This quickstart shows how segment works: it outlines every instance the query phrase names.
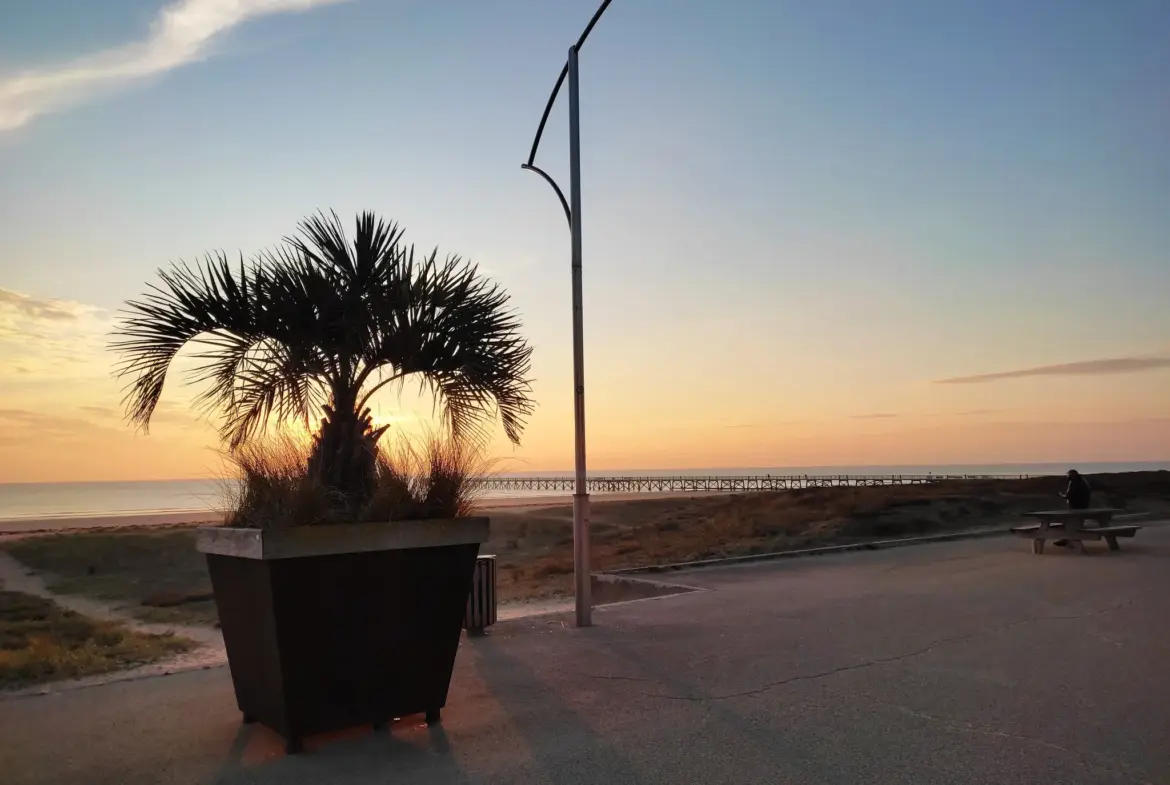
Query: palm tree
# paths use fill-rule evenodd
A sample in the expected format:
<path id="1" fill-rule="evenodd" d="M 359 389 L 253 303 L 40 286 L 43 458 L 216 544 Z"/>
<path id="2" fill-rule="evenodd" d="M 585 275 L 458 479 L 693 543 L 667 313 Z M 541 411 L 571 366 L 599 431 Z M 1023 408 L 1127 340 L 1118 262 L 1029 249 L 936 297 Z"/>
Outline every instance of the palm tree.
<path id="1" fill-rule="evenodd" d="M 115 374 L 129 380 L 124 403 L 129 421 L 147 431 L 174 357 L 186 346 L 198 347 L 191 381 L 207 385 L 196 403 L 206 411 L 222 415 L 222 435 L 229 448 L 237 449 L 265 430 L 270 421 L 303 420 L 307 425 L 320 415 L 307 470 L 309 475 L 342 499 L 347 510 L 358 509 L 373 493 L 377 443 L 386 427 L 374 427 L 368 402 L 377 391 L 417 378 L 421 389 L 429 388 L 454 439 L 480 438 L 497 414 L 510 441 L 518 444 L 526 419 L 533 409 L 529 380 L 531 349 L 520 335 L 520 321 L 508 305 L 508 295 L 458 256 L 419 255 L 403 243 L 403 230 L 369 213 L 358 215 L 352 243 L 337 216 L 314 215 L 300 222 L 298 234 L 247 262 L 231 263 L 223 253 L 208 254 L 201 264 L 175 263 L 141 299 L 128 302 L 111 348 L 120 354 Z"/>

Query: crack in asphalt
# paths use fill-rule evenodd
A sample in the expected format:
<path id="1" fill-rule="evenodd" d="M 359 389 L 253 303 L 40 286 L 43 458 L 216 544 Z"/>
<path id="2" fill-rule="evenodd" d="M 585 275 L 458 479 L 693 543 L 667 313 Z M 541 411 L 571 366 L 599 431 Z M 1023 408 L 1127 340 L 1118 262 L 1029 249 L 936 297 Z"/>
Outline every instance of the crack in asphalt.
<path id="1" fill-rule="evenodd" d="M 615 675 L 588 674 L 589 678 L 601 680 L 625 681 L 658 684 L 656 680 L 649 678 Z"/>
<path id="2" fill-rule="evenodd" d="M 904 705 L 885 701 L 868 696 L 855 696 L 879 705 L 894 709 L 907 715 L 941 725 L 949 730 L 1029 743 L 1072 756 L 1083 767 L 1122 777 L 1136 785 L 1156 785 L 1150 781 L 1138 778 L 1121 768 L 1116 768 L 1119 762 L 1109 759 L 1110 765 L 1086 757 L 1084 753 L 1038 737 L 1004 731 L 966 721 L 933 715 Z"/>
<path id="3" fill-rule="evenodd" d="M 880 571 L 883 574 L 901 570 L 932 568 L 940 564 L 968 561 L 979 559 L 986 560 L 992 560 L 999 554 L 979 553 L 956 557 L 942 558 L 914 563 L 904 564 L 896 564 L 886 567 Z M 1000 566 L 998 563 L 993 566 Z"/>
<path id="4" fill-rule="evenodd" d="M 984 628 L 962 635 L 939 639 L 919 649 L 888 657 L 872 659 L 846 665 L 811 674 L 796 675 L 772 682 L 754 689 L 720 695 L 700 696 L 675 695 L 667 693 L 638 693 L 646 697 L 695 702 L 717 701 L 754 696 L 792 683 L 819 680 L 843 673 L 901 661 L 922 656 L 940 647 L 972 639 L 984 635 L 1042 621 L 1069 621 L 1087 619 L 1118 611 L 1134 604 L 1137 600 L 1132 598 L 1102 609 L 1084 614 L 1035 616 Z M 651 679 L 641 679 L 634 677 L 595 677 L 619 679 L 659 684 Z"/>

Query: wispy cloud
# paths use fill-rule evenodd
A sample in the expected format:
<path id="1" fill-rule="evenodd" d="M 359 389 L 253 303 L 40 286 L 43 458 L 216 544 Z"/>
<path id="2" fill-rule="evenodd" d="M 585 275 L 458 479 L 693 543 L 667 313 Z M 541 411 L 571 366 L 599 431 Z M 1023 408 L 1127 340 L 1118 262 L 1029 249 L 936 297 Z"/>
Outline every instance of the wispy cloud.
<path id="1" fill-rule="evenodd" d="M 895 413 L 869 413 L 867 414 L 851 415 L 848 419 L 863 420 L 867 420 L 890 419 L 897 418 L 899 415 Z"/>
<path id="2" fill-rule="evenodd" d="M 306 11 L 314 7 L 339 3 L 348 0 L 178 0 L 160 9 L 146 38 L 52 67 L 0 77 L 0 132 L 24 126 L 39 116 L 91 97 L 95 91 L 113 89 L 128 83 L 172 70 L 205 57 L 215 39 L 237 26 L 257 17 L 275 14 Z"/>
<path id="3" fill-rule="evenodd" d="M 1029 377 L 1105 375 L 1143 372 L 1170 368 L 1170 356 L 1151 356 L 1149 357 L 1133 357 L 1113 358 L 1043 366 L 1004 372 L 982 374 L 937 380 L 936 384 L 974 384 Z"/>
<path id="4" fill-rule="evenodd" d="M 56 414 L 16 408 L 0 408 L 0 424 L 3 430 L 10 433 L 15 430 L 25 431 L 37 437 L 72 437 L 97 432 L 110 433 L 112 429 L 94 423 L 82 418 L 73 418 Z"/>
<path id="5" fill-rule="evenodd" d="M 210 426 L 199 418 L 189 403 L 167 399 L 162 399 L 159 403 L 152 418 L 152 424 L 163 424 L 202 428 Z M 109 421 L 121 422 L 124 418 L 122 411 L 113 406 L 91 405 L 77 406 L 77 410 L 87 415 L 88 420 L 103 424 Z M 4 413 L 0 411 L 0 418 Z"/>
<path id="6" fill-rule="evenodd" d="M 64 322 L 74 321 L 84 314 L 94 310 L 78 303 L 53 299 L 41 299 L 6 289 L 0 288 L 0 330 L 2 330 L 6 319 L 10 321 L 21 320 Z"/>
<path id="7" fill-rule="evenodd" d="M 75 421 L 125 430 L 120 403 L 123 383 L 110 375 L 114 357 L 108 346 L 112 325 L 108 311 L 87 304 L 68 300 L 38 297 L 0 288 L 0 378 L 8 382 L 0 387 L 0 430 L 5 429 L 4 421 L 27 416 L 21 412 L 35 412 L 43 407 L 54 411 L 71 410 L 76 413 Z M 193 394 L 177 384 L 171 386 L 152 418 L 153 423 L 202 430 L 212 427 L 194 411 L 191 402 Z M 180 358 L 180 365 L 191 360 Z"/>
<path id="8" fill-rule="evenodd" d="M 39 336 L 47 332 L 75 329 L 80 323 L 102 318 L 104 314 L 100 309 L 79 302 L 48 298 L 41 298 L 6 289 L 0 287 L 0 341 L 18 338 L 22 340 Z"/>
<path id="9" fill-rule="evenodd" d="M 108 361 L 104 347 L 104 335 L 109 329 L 106 314 L 99 308 L 72 301 L 36 297 L 0 288 L 0 373 L 14 373 L 26 380 L 33 378 L 60 378 L 108 374 Z M 100 372 L 94 368 L 95 364 L 102 366 Z"/>

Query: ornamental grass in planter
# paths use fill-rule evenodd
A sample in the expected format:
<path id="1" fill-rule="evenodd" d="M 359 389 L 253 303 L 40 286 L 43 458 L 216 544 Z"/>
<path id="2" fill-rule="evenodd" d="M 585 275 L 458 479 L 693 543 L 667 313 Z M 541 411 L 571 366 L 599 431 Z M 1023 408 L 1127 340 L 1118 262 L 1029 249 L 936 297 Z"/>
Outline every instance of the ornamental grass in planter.
<path id="1" fill-rule="evenodd" d="M 487 519 L 470 517 L 471 492 L 487 424 L 498 418 L 515 444 L 532 409 L 528 376 L 531 353 L 505 293 L 455 256 L 439 262 L 436 252 L 416 260 L 397 226 L 363 213 L 350 242 L 336 217 L 315 216 L 302 222 L 299 235 L 235 268 L 222 254 L 160 272 L 161 283 L 127 308 L 114 348 L 122 354 L 118 371 L 129 379 L 126 403 L 129 420 L 146 429 L 159 400 L 172 362 L 183 347 L 196 346 L 193 380 L 204 387 L 198 402 L 221 420 L 223 440 L 242 477 L 226 526 L 201 529 L 197 546 L 206 553 L 238 704 L 245 721 L 259 721 L 282 734 L 290 751 L 298 751 L 306 735 L 421 713 L 434 722 L 445 704 L 476 556 L 489 531 Z M 415 379 L 432 393 L 446 433 L 417 450 L 399 441 L 394 448 L 382 444 L 388 426 L 375 424 L 369 404 L 377 391 Z M 318 422 L 308 443 L 268 435 L 269 423 Z"/>

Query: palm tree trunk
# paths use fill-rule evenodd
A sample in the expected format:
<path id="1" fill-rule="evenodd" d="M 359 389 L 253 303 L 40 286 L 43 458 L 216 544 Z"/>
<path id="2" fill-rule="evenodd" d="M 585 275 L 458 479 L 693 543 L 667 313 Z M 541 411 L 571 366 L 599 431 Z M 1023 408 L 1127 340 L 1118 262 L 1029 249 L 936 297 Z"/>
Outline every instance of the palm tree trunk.
<path id="1" fill-rule="evenodd" d="M 326 414 L 315 437 L 308 465 L 309 476 L 330 492 L 337 512 L 346 520 L 354 520 L 374 494 L 376 477 L 377 442 L 383 430 L 375 430 L 368 410 L 359 414 L 356 410 L 356 395 L 347 389 L 335 389 L 331 404 L 325 407 Z"/>

